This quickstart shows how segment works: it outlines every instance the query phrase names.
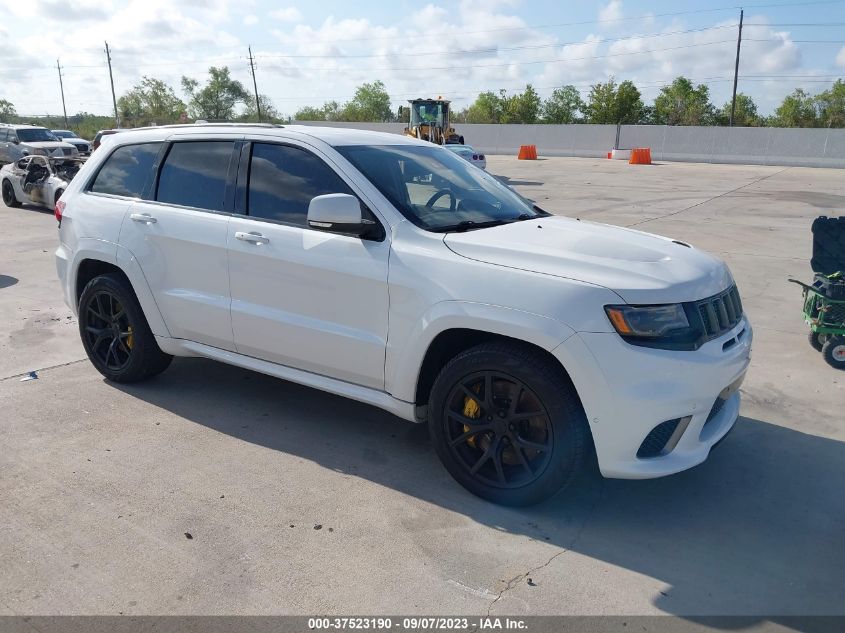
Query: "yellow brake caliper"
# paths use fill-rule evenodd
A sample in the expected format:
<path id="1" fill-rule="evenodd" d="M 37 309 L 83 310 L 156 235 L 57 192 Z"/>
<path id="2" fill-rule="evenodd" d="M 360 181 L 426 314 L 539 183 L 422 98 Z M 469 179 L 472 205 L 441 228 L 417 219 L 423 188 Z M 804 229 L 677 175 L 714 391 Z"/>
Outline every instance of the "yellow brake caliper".
<path id="1" fill-rule="evenodd" d="M 134 343 L 134 338 L 133 329 L 130 324 L 127 329 L 128 335 L 126 341 L 126 345 L 129 350 L 132 350 Z M 121 304 L 117 304 L 117 310 L 119 311 L 123 309 L 123 307 Z"/>
<path id="2" fill-rule="evenodd" d="M 464 399 L 463 415 L 471 419 L 478 419 L 481 414 L 481 408 L 476 400 L 466 395 Z M 467 444 L 476 449 L 475 439 L 476 439 L 474 435 L 467 440 Z M 462 425 L 465 433 L 470 431 L 470 427 L 466 425 Z M 474 389 L 477 393 L 480 389 L 480 384 Z"/>

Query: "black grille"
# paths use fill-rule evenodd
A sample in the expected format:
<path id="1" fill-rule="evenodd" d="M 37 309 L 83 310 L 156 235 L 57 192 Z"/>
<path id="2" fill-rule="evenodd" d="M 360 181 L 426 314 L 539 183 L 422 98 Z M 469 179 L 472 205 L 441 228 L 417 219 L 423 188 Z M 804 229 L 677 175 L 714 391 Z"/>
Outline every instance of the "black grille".
<path id="1" fill-rule="evenodd" d="M 662 452 L 675 431 L 681 418 L 666 421 L 656 426 L 645 438 L 639 448 L 636 454 L 638 458 L 649 458 L 659 456 Z"/>
<path id="2" fill-rule="evenodd" d="M 727 290 L 712 297 L 699 301 L 695 305 L 702 320 L 704 334 L 708 339 L 720 336 L 738 324 L 741 319 L 743 312 L 742 306 L 738 291 L 735 285 Z"/>

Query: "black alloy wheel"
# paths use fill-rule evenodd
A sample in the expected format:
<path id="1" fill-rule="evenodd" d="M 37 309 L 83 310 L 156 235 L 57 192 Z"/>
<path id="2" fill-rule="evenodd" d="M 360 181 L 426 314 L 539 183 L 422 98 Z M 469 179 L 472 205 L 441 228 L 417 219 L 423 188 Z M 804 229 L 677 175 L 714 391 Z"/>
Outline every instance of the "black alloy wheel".
<path id="1" fill-rule="evenodd" d="M 87 348 L 107 369 L 114 371 L 120 371 L 128 365 L 132 353 L 133 337 L 132 329 L 126 311 L 119 298 L 107 290 L 101 290 L 91 295 L 86 306 L 86 323 L 85 328 Z"/>
<path id="2" fill-rule="evenodd" d="M 94 278 L 84 287 L 79 300 L 79 330 L 85 350 L 94 367 L 109 380 L 124 383 L 138 382 L 159 374 L 167 368 L 173 357 L 163 352 L 159 347 L 137 299 L 127 278 L 120 273 L 107 273 Z"/>
<path id="3" fill-rule="evenodd" d="M 496 371 L 485 371 L 472 374 L 458 381 L 448 396 L 443 417 L 444 431 L 451 452 L 468 473 L 487 485 L 503 488 L 518 488 L 534 482 L 543 472 L 548 464 L 554 446 L 554 435 L 549 415 L 537 396 L 528 386 L 512 376 Z"/>
<path id="4" fill-rule="evenodd" d="M 451 475 L 469 491 L 485 499 L 505 505 L 520 506 L 535 504 L 554 495 L 569 484 L 580 470 L 590 446 L 590 436 L 585 414 L 576 390 L 563 369 L 555 359 L 543 351 L 515 341 L 490 341 L 460 352 L 444 366 L 435 380 L 429 397 L 428 414 L 429 433 L 438 456 Z"/>

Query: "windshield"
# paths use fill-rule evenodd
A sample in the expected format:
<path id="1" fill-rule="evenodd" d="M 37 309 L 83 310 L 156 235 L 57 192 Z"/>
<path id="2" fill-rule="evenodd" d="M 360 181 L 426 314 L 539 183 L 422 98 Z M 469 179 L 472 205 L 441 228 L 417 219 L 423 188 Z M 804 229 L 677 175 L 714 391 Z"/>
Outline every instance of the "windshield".
<path id="1" fill-rule="evenodd" d="M 437 102 L 430 102 L 428 103 L 422 103 L 412 104 L 413 111 L 413 123 L 429 124 L 433 123 L 441 127 L 444 127 L 444 104 Z"/>
<path id="2" fill-rule="evenodd" d="M 425 229 L 433 231 L 464 230 L 547 216 L 543 212 L 492 176 L 467 162 L 455 154 L 436 146 L 389 145 L 385 146 L 339 146 L 335 148 L 372 182 L 379 190 L 408 220 Z"/>
<path id="3" fill-rule="evenodd" d="M 21 142 L 58 141 L 59 139 L 50 131 L 44 128 L 19 128 L 17 132 L 18 137 Z"/>
<path id="4" fill-rule="evenodd" d="M 52 133 L 56 136 L 63 139 L 66 138 L 73 138 L 76 136 L 73 132 L 65 130 L 53 130 Z"/>

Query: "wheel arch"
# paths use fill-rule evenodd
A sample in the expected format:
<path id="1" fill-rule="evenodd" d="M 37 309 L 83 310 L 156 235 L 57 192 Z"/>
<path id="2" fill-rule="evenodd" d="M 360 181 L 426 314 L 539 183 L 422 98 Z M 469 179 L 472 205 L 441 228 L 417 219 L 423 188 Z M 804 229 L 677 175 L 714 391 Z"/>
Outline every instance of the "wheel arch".
<path id="1" fill-rule="evenodd" d="M 142 271 L 136 260 L 124 249 L 118 246 L 115 261 L 109 261 L 98 253 L 87 254 L 80 257 L 75 267 L 75 277 L 72 282 L 72 287 L 74 306 L 78 309 L 80 296 L 86 285 L 95 277 L 103 274 L 114 273 L 124 278 L 140 304 L 152 332 L 157 336 L 170 337 L 169 332 Z"/>
<path id="2" fill-rule="evenodd" d="M 567 369 L 550 351 L 535 343 L 522 339 L 482 330 L 466 328 L 452 328 L 440 332 L 431 342 L 427 349 L 418 373 L 414 398 L 416 406 L 424 406 L 428 404 L 429 397 L 436 378 L 444 366 L 453 358 L 462 352 L 484 343 L 497 342 L 508 343 L 522 347 L 545 359 L 555 366 L 563 383 L 571 387 L 574 393 L 578 393 Z"/>
<path id="3" fill-rule="evenodd" d="M 393 338 L 389 333 L 385 363 L 385 390 L 394 397 L 409 403 L 416 403 L 418 395 L 426 393 L 426 381 L 422 380 L 423 388 L 418 390 L 423 368 L 427 371 L 439 364 L 431 359 L 441 359 L 446 350 L 454 351 L 453 356 L 461 351 L 460 346 L 470 347 L 483 341 L 498 337 L 532 345 L 548 353 L 574 334 L 574 330 L 566 324 L 556 319 L 505 306 L 475 302 L 448 300 L 436 303 L 422 314 L 410 320 L 410 328 L 395 327 Z"/>

